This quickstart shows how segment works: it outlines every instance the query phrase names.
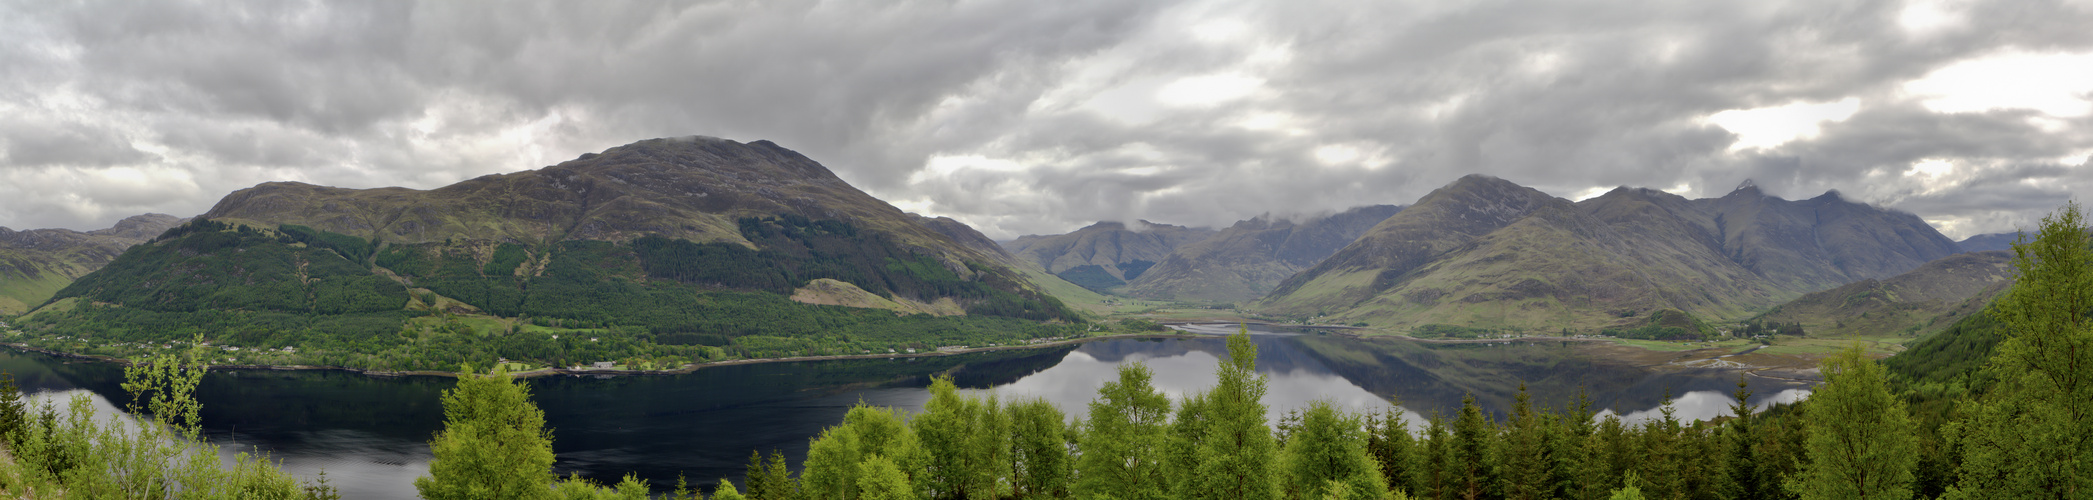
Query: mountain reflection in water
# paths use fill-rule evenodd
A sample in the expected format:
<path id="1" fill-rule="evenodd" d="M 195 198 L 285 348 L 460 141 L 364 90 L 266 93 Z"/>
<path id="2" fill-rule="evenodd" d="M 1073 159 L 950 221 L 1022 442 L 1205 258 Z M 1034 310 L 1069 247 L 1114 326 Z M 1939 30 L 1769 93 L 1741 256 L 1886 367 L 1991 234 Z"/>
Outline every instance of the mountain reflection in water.
<path id="1" fill-rule="evenodd" d="M 1212 387 L 1218 362 L 1227 355 L 1224 338 L 1109 339 L 1064 347 L 916 358 L 844 360 L 721 366 L 673 376 L 558 376 L 527 379 L 555 438 L 556 470 L 608 482 L 632 471 L 663 489 L 685 474 L 694 485 L 741 476 L 751 451 L 781 450 L 795 466 L 803 459 L 809 440 L 859 402 L 918 411 L 927 398 L 924 388 L 932 374 L 950 374 L 960 386 L 1009 398 L 1042 396 L 1077 417 L 1122 362 L 1144 361 L 1155 371 L 1155 385 L 1175 399 Z M 1726 412 L 1739 371 L 1711 369 L 1649 369 L 1590 359 L 1573 347 L 1556 344 L 1431 344 L 1391 340 L 1366 340 L 1313 334 L 1256 335 L 1259 371 L 1267 376 L 1269 418 L 1321 398 L 1359 411 L 1386 408 L 1389 394 L 1399 395 L 1414 424 L 1434 412 L 1452 414 L 1465 394 L 1472 394 L 1489 413 L 1503 415 L 1522 381 L 1540 404 L 1563 406 L 1584 389 L 1600 408 L 1637 418 L 1650 414 L 1669 390 L 1681 418 L 1709 418 Z M 337 371 L 232 370 L 209 373 L 198 390 L 207 436 L 228 451 L 263 449 L 295 474 L 311 479 L 321 471 L 349 498 L 413 498 L 412 478 L 425 474 L 430 457 L 426 443 L 442 424 L 440 394 L 454 382 L 444 377 L 372 377 Z M 12 373 L 26 391 L 57 399 L 85 390 L 104 408 L 120 408 L 129 400 L 119 387 L 123 373 L 118 365 L 0 350 L 0 369 Z M 1755 407 L 1806 395 L 1806 382 L 1752 378 Z"/>

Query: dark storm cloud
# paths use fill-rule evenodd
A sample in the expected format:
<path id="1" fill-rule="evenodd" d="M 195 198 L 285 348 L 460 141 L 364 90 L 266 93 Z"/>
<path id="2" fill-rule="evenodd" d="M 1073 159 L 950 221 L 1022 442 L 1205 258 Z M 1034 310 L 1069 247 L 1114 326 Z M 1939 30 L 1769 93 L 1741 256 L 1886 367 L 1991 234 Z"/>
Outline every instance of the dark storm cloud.
<path id="1" fill-rule="evenodd" d="M 2004 229 L 2053 207 L 2073 189 L 2093 186 L 2083 166 L 2062 161 L 2093 149 L 2086 118 L 2023 110 L 1936 113 L 1904 85 L 1952 64 L 2005 52 L 2093 53 L 2088 6 L 2066 2 L 1354 2 L 1058 1 L 989 0 L 897 2 L 20 2 L 0 4 L 0 28 L 18 41 L 0 45 L 1 225 L 96 227 L 137 211 L 198 213 L 226 192 L 267 180 L 428 188 L 487 173 L 534 168 L 643 138 L 697 134 L 777 142 L 824 162 L 847 180 L 905 208 L 958 218 L 998 237 L 1069 230 L 1102 218 L 1218 226 L 1263 213 L 1308 213 L 1376 203 L 1406 203 L 1466 173 L 1490 173 L 1565 197 L 1620 184 L 1685 190 L 1688 195 L 1719 195 L 1748 177 L 1775 194 L 1807 198 L 1828 189 L 1920 214 L 1958 233 Z M 1847 100 L 1859 103 L 1852 116 L 1771 148 L 1731 150 L 1739 136 L 1705 119 L 1717 112 Z M 1944 161 L 1953 169 L 1912 173 L 1921 161 Z"/>

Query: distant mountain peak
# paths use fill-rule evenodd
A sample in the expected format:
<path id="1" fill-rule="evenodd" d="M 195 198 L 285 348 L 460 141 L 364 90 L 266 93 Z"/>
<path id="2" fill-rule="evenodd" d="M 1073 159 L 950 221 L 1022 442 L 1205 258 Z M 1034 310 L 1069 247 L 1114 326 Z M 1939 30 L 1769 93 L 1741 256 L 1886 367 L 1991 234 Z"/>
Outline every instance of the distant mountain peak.
<path id="1" fill-rule="evenodd" d="M 1764 195 L 1753 179 L 1745 179 L 1728 194 L 1733 195 Z"/>

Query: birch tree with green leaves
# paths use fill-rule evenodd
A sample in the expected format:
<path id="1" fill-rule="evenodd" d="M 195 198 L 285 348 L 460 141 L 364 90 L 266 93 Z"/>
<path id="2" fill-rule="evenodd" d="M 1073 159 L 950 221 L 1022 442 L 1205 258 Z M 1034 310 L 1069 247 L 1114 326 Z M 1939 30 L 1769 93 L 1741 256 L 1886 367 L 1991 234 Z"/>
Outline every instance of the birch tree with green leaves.
<path id="1" fill-rule="evenodd" d="M 2047 498 L 2093 498 L 2093 250 L 2084 210 L 2074 201 L 2044 219 L 2031 238 L 2025 232 L 2013 243 L 2015 283 L 1992 304 L 1988 314 L 2005 325 L 2005 337 L 1986 367 L 1998 378 L 1993 388 L 1965 412 L 1966 418 L 1944 430 L 1963 455 L 1959 469 L 1960 480 L 1944 497 L 1958 499 Z"/>
<path id="2" fill-rule="evenodd" d="M 1823 361 L 1821 367 L 1826 381 L 1816 388 L 1810 399 L 1809 425 L 1812 431 L 1806 442 L 1810 463 L 1790 485 L 1804 500 L 1854 499 L 1859 500 L 1904 500 L 1912 497 L 1911 486 L 1917 450 L 1914 426 L 1902 400 L 1889 391 L 1883 368 L 1867 356 L 1858 343 Z"/>

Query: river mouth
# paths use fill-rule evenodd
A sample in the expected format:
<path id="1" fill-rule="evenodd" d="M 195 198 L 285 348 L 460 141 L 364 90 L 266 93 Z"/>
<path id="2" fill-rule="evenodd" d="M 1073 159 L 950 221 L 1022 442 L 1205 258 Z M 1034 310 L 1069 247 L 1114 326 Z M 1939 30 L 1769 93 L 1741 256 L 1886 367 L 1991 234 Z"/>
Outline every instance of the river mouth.
<path id="1" fill-rule="evenodd" d="M 927 399 L 926 387 L 932 374 L 950 374 L 961 387 L 1005 399 L 1042 397 L 1078 417 L 1119 364 L 1141 361 L 1155 370 L 1157 386 L 1176 399 L 1212 387 L 1215 367 L 1228 353 L 1221 335 L 1121 338 L 1050 347 L 911 358 L 831 360 L 716 366 L 681 374 L 634 376 L 558 375 L 526 379 L 553 432 L 558 471 L 610 482 L 631 471 L 661 488 L 674 484 L 679 474 L 696 484 L 741 477 L 751 451 L 781 450 L 794 465 L 803 459 L 808 440 L 860 402 L 917 411 Z M 1727 411 L 1737 379 L 1752 370 L 1619 360 L 1582 342 L 1508 342 L 1444 344 L 1383 338 L 1358 338 L 1322 330 L 1287 332 L 1257 328 L 1258 366 L 1269 382 L 1268 419 L 1322 398 L 1357 411 L 1385 411 L 1397 397 L 1413 426 L 1433 414 L 1450 414 L 1470 395 L 1491 415 L 1505 414 L 1522 383 L 1537 403 L 1555 408 L 1574 403 L 1582 393 L 1594 410 L 1643 419 L 1671 393 L 1682 418 L 1711 418 Z M 322 472 L 350 498 L 413 497 L 412 479 L 426 473 L 429 438 L 442 426 L 440 396 L 455 380 L 436 376 L 375 377 L 337 371 L 227 370 L 210 372 L 198 392 L 207 436 L 227 450 L 265 450 L 297 476 L 311 478 Z M 0 352 L 0 369 L 14 374 L 26 392 L 63 396 L 82 394 L 123 406 L 119 365 L 11 350 Z M 1754 407 L 1805 395 L 1813 380 L 1751 377 Z"/>

